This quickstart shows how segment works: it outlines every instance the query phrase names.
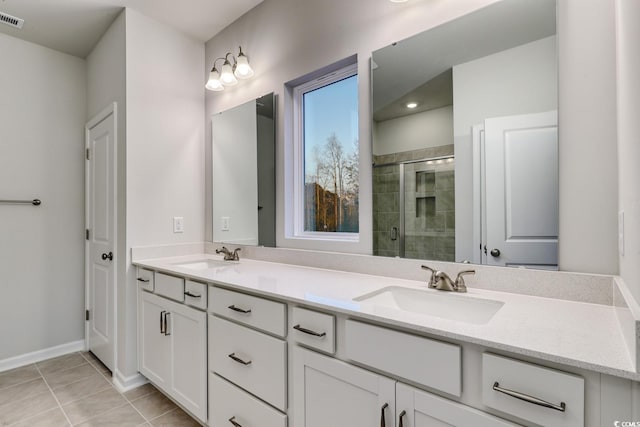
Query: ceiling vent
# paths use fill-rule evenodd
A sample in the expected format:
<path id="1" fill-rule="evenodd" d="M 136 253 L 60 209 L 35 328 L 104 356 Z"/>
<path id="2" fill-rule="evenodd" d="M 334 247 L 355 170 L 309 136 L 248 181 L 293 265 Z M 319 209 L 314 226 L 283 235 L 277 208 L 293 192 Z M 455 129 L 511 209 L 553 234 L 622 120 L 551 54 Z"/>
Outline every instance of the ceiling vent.
<path id="1" fill-rule="evenodd" d="M 0 12 L 0 22 L 6 24 L 15 28 L 22 29 L 24 22 L 24 20 L 7 14 L 2 12 Z"/>

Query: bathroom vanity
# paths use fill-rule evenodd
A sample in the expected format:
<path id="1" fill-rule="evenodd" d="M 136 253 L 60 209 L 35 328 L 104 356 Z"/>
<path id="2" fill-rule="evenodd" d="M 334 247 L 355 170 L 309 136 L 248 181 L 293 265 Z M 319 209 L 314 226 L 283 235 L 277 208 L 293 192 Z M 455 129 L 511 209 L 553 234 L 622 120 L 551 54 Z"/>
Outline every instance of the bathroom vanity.
<path id="1" fill-rule="evenodd" d="M 276 263 L 243 258 L 238 262 L 225 262 L 215 255 L 196 255 L 135 261 L 139 283 L 139 371 L 203 423 L 213 426 L 365 426 L 378 425 L 404 427 L 435 425 L 482 426 L 533 425 L 557 426 L 612 425 L 613 420 L 629 420 L 640 411 L 640 378 L 619 324 L 615 306 L 470 288 L 467 294 L 453 294 L 428 289 L 425 282 Z M 152 372 L 146 353 L 161 358 Z M 162 364 L 171 373 L 167 378 L 154 375 Z M 156 303 L 153 315 L 147 315 L 150 300 Z"/>

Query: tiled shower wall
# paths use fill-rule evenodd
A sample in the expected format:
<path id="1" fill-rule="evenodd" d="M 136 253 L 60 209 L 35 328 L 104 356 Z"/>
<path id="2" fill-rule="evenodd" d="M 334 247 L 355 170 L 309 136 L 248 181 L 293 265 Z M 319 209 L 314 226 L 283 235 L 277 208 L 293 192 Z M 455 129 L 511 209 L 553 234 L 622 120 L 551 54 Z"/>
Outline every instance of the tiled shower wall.
<path id="1" fill-rule="evenodd" d="M 428 165 L 423 162 L 405 164 L 405 258 L 428 259 L 446 261 L 453 261 L 455 254 L 455 222 L 454 163 L 445 163 Z M 442 146 L 381 156 L 374 156 L 374 163 L 373 176 L 373 239 L 374 255 L 399 256 L 399 239 L 393 240 L 393 227 L 399 228 L 400 216 L 400 167 L 397 163 L 413 160 L 453 155 L 453 145 Z"/>

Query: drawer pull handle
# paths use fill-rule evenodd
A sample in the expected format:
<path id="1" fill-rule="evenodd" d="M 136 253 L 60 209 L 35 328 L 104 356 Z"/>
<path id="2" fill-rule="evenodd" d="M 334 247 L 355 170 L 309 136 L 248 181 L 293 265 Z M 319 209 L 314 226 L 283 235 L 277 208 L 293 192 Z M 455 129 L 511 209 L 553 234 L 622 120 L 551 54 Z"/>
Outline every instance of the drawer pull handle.
<path id="1" fill-rule="evenodd" d="M 145 283 L 149 283 L 150 281 L 150 279 L 138 278 L 137 277 L 137 281 Z"/>
<path id="2" fill-rule="evenodd" d="M 404 409 L 399 415 L 399 427 L 403 427 L 403 419 L 406 414 L 406 412 Z"/>
<path id="3" fill-rule="evenodd" d="M 493 386 L 493 390 L 502 393 L 520 400 L 544 407 L 556 410 L 561 412 L 565 412 L 566 408 L 566 404 L 562 401 L 559 406 L 554 404 L 532 396 L 515 391 L 500 387 L 499 382 L 494 382 Z"/>
<path id="4" fill-rule="evenodd" d="M 236 305 L 232 305 L 228 306 L 228 308 L 234 311 L 239 312 L 244 314 L 248 314 L 251 313 L 251 309 L 246 310 L 235 306 Z"/>
<path id="5" fill-rule="evenodd" d="M 326 333 L 324 332 L 320 333 L 301 327 L 298 323 L 298 325 L 293 326 L 293 328 L 301 332 L 318 337 L 322 337 L 326 336 Z"/>
<path id="6" fill-rule="evenodd" d="M 164 316 L 166 313 L 166 311 L 161 311 L 160 314 L 160 332 L 161 334 L 165 334 L 165 329 Z"/>
<path id="7" fill-rule="evenodd" d="M 246 366 L 251 364 L 252 362 L 251 360 L 247 361 L 244 360 L 236 356 L 235 357 L 235 353 L 232 353 L 228 355 L 228 357 L 237 362 Z"/>
<path id="8" fill-rule="evenodd" d="M 241 427 L 243 426 L 235 421 L 235 416 L 231 417 L 228 421 L 234 426 L 237 427 Z"/>
<path id="9" fill-rule="evenodd" d="M 381 414 L 380 427 L 386 427 L 385 416 L 385 411 L 388 407 L 389 406 L 388 403 L 386 403 L 382 406 L 381 410 Z"/>
<path id="10" fill-rule="evenodd" d="M 201 298 L 201 294 L 194 294 L 189 291 L 185 291 L 184 294 L 185 295 L 194 298 Z"/>
<path id="11" fill-rule="evenodd" d="M 168 325 L 168 316 L 172 313 L 168 312 L 165 312 L 164 319 L 164 334 L 165 336 L 169 336 L 172 334 L 169 332 Z"/>

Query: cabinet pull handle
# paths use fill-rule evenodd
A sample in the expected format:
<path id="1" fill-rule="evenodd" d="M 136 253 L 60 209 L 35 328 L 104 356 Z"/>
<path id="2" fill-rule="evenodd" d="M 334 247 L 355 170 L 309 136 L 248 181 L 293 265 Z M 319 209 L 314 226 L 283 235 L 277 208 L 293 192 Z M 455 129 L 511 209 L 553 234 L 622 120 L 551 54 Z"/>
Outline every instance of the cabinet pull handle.
<path id="1" fill-rule="evenodd" d="M 201 298 L 201 294 L 194 294 L 189 291 L 185 291 L 184 294 L 185 295 L 194 298 Z"/>
<path id="2" fill-rule="evenodd" d="M 244 360 L 236 356 L 235 357 L 235 353 L 232 353 L 228 355 L 228 357 L 237 362 L 246 366 L 251 364 L 252 362 L 251 360 L 247 361 Z"/>
<path id="3" fill-rule="evenodd" d="M 493 390 L 502 393 L 520 400 L 544 407 L 556 410 L 561 412 L 565 412 L 566 408 L 566 404 L 562 402 L 558 405 L 557 405 L 529 395 L 512 390 L 500 387 L 499 382 L 494 382 L 493 386 Z"/>
<path id="4" fill-rule="evenodd" d="M 319 333 L 305 328 L 300 326 L 300 324 L 293 326 L 293 328 L 301 332 L 318 337 L 322 337 L 326 336 L 326 333 L 325 332 Z"/>
<path id="5" fill-rule="evenodd" d="M 251 309 L 246 310 L 235 306 L 236 305 L 232 305 L 228 306 L 228 308 L 234 311 L 239 312 L 244 314 L 248 314 L 251 313 Z"/>
<path id="6" fill-rule="evenodd" d="M 241 427 L 243 426 L 235 421 L 235 416 L 231 417 L 228 421 L 234 426 L 237 427 Z"/>
<path id="7" fill-rule="evenodd" d="M 150 279 L 138 278 L 137 277 L 137 281 L 141 282 L 146 283 L 150 282 Z"/>
<path id="8" fill-rule="evenodd" d="M 171 335 L 171 334 L 168 329 L 168 317 L 171 313 L 170 312 L 166 312 L 164 317 L 165 321 L 164 326 L 165 331 L 164 332 L 165 336 L 167 336 Z"/>
<path id="9" fill-rule="evenodd" d="M 389 406 L 388 403 L 384 403 L 381 409 L 381 414 L 380 427 L 386 427 L 385 416 L 385 411 L 388 407 Z"/>
<path id="10" fill-rule="evenodd" d="M 164 316 L 166 312 L 167 311 L 161 311 L 160 314 L 160 332 L 161 334 L 165 334 L 165 325 Z"/>
<path id="11" fill-rule="evenodd" d="M 403 419 L 406 414 L 406 412 L 404 409 L 399 415 L 399 426 L 397 427 L 403 427 Z"/>

